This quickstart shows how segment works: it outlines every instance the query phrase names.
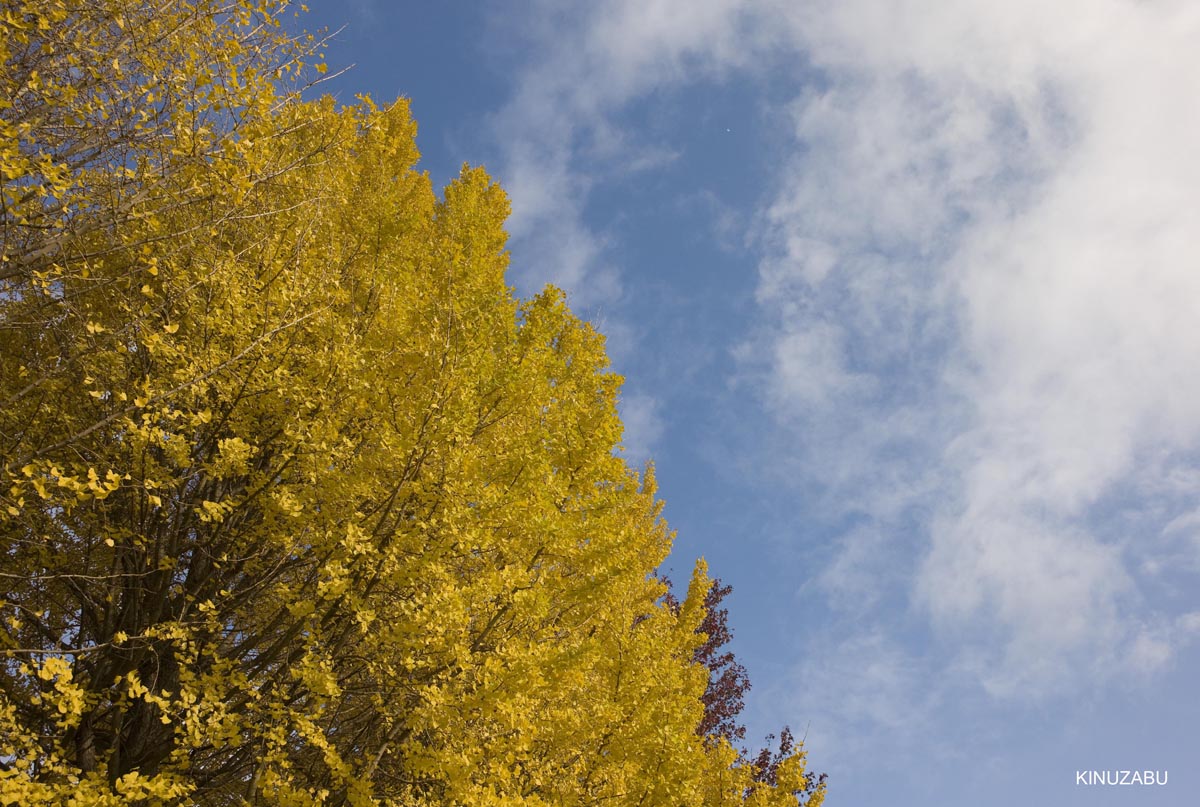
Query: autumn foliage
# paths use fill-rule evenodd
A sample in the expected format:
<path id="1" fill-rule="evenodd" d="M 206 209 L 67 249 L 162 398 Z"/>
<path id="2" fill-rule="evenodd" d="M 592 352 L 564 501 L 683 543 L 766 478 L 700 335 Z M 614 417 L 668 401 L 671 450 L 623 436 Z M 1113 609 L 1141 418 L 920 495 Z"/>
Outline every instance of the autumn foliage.
<path id="1" fill-rule="evenodd" d="M 518 302 L 504 282 L 506 195 L 481 169 L 466 168 L 439 198 L 416 165 L 415 126 L 403 101 L 387 107 L 300 99 L 305 82 L 324 73 L 319 41 L 284 34 L 281 4 L 238 0 L 5 0 L 0 8 L 0 157 L 3 241 L 0 305 L 0 804 L 789 805 L 811 785 L 795 748 L 775 763 L 770 783 L 725 740 L 707 738 L 705 697 L 710 669 L 697 661 L 712 583 L 699 563 L 685 599 L 672 609 L 654 572 L 671 548 L 651 472 L 633 473 L 619 456 L 618 377 L 608 371 L 602 337 L 571 314 L 557 290 Z"/>

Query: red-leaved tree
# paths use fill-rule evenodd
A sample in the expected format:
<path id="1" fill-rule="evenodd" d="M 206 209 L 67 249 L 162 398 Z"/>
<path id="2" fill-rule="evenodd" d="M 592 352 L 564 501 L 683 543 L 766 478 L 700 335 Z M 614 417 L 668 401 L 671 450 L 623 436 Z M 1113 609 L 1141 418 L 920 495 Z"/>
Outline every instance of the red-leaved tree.
<path id="1" fill-rule="evenodd" d="M 736 748 L 745 739 L 746 727 L 738 720 L 745 705 L 745 695 L 752 687 L 746 670 L 728 646 L 733 637 L 728 610 L 722 603 L 732 591 L 732 585 L 724 584 L 719 578 L 713 580 L 704 600 L 706 614 L 697 632 L 705 634 L 705 640 L 695 651 L 694 660 L 709 669 L 709 681 L 702 699 L 705 711 L 697 732 L 714 740 L 723 738 Z M 777 735 L 768 735 L 765 746 L 752 755 L 743 746 L 740 751 L 743 762 L 753 765 L 756 770 L 754 781 L 772 786 L 776 785 L 779 766 L 789 756 L 796 746 L 795 738 L 789 727 L 784 725 L 778 736 L 778 748 L 774 747 Z M 800 803 L 805 803 L 808 796 L 825 786 L 827 774 L 809 776 L 808 788 L 795 794 Z M 659 577 L 669 587 L 664 601 L 677 612 L 681 604 L 670 590 L 671 582 L 664 574 Z"/>

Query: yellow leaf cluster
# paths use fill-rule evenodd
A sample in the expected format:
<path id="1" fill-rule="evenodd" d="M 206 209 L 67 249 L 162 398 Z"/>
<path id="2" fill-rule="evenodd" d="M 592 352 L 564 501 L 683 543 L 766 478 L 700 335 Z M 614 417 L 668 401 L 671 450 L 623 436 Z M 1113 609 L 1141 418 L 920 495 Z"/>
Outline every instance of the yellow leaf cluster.
<path id="1" fill-rule="evenodd" d="M 304 75 L 324 72 L 319 42 L 285 36 L 278 23 L 283 3 L 242 0 L 44 0 L 6 3 L 0 19 L 0 164 L 4 242 L 0 279 L 0 563 L 7 588 L 0 609 L 0 804 L 699 805 L 793 805 L 805 781 L 800 753 L 781 766 L 778 786 L 761 785 L 728 745 L 697 735 L 708 671 L 693 662 L 709 579 L 699 565 L 682 609 L 667 608 L 654 573 L 671 546 L 650 472 L 633 473 L 619 456 L 618 378 L 608 370 L 602 337 L 574 316 L 554 288 L 522 303 L 505 284 L 507 196 L 481 169 L 468 167 L 438 196 L 420 172 L 408 104 L 337 106 L 331 99 L 301 100 Z"/>

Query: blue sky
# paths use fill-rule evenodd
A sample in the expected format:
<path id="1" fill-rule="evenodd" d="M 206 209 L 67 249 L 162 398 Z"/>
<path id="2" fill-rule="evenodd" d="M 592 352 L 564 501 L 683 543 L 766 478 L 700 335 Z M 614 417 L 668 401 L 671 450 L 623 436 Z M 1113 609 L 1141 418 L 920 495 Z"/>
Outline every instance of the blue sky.
<path id="1" fill-rule="evenodd" d="M 737 650 L 755 682 L 745 718 L 755 739 L 786 723 L 807 736 L 812 765 L 831 774 L 831 805 L 1193 805 L 1200 797 L 1200 700 L 1195 682 L 1200 671 L 1200 374 L 1200 7 L 1188 0 L 786 0 L 702 0 L 405 4 L 312 0 L 307 27 L 345 27 L 328 50 L 331 67 L 356 66 L 325 86 L 348 100 L 364 90 L 380 101 L 411 97 L 425 169 L 441 185 L 466 161 L 485 165 L 512 195 L 510 281 L 523 296 L 554 282 L 606 333 L 616 369 L 627 378 L 622 405 L 629 457 L 655 460 L 669 521 L 679 534 L 672 564 L 681 579 L 699 554 L 729 584 Z M 1076 787 L 1076 769 L 1168 769 L 1167 787 Z"/>

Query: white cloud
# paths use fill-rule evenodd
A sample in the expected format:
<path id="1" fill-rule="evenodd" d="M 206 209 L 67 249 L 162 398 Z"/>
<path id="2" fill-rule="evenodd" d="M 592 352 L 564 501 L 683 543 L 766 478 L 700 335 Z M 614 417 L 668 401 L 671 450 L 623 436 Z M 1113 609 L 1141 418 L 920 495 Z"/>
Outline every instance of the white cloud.
<path id="1" fill-rule="evenodd" d="M 829 426 L 823 411 L 838 411 L 836 446 L 860 437 L 853 425 L 912 410 L 935 414 L 915 438 L 927 448 L 910 456 L 811 453 L 809 464 L 842 463 L 843 492 L 858 501 L 889 492 L 876 464 L 889 463 L 930 480 L 911 505 L 932 507 L 938 518 L 924 521 L 931 545 L 914 593 L 992 691 L 1005 693 L 1052 687 L 1075 675 L 1110 667 L 1112 642 L 1132 646 L 1126 667 L 1142 669 L 1167 663 L 1177 637 L 1148 628 L 1160 619 L 1153 590 L 1138 578 L 1138 561 L 1158 548 L 1162 523 L 1189 510 L 1157 471 L 1200 447 L 1200 377 L 1193 369 L 1199 352 L 1200 176 L 1200 7 L 1183 2 L 974 2 L 842 0 L 788 9 L 796 42 L 825 76 L 827 88 L 801 95 L 792 121 L 800 148 L 769 210 L 759 299 L 777 323 L 759 342 L 773 359 L 765 397 L 783 422 Z M 1113 502 L 1133 491 L 1156 491 L 1159 511 L 1126 521 L 1127 533 L 1115 536 L 1101 522 Z M 1156 467 L 1144 458 L 1164 454 L 1177 459 Z M 937 469 L 924 465 L 931 452 L 942 456 Z M 897 385 L 897 395 L 863 394 Z M 796 337 L 817 328 L 821 342 Z"/>
<path id="2" fill-rule="evenodd" d="M 868 391 L 874 381 L 873 376 L 855 373 L 847 367 L 844 348 L 841 343 L 843 332 L 827 322 L 816 321 L 812 323 L 796 323 L 794 328 L 780 335 L 775 344 L 773 394 L 781 399 L 774 402 L 777 407 L 796 407 L 809 408 L 821 405 L 824 400 Z"/>

